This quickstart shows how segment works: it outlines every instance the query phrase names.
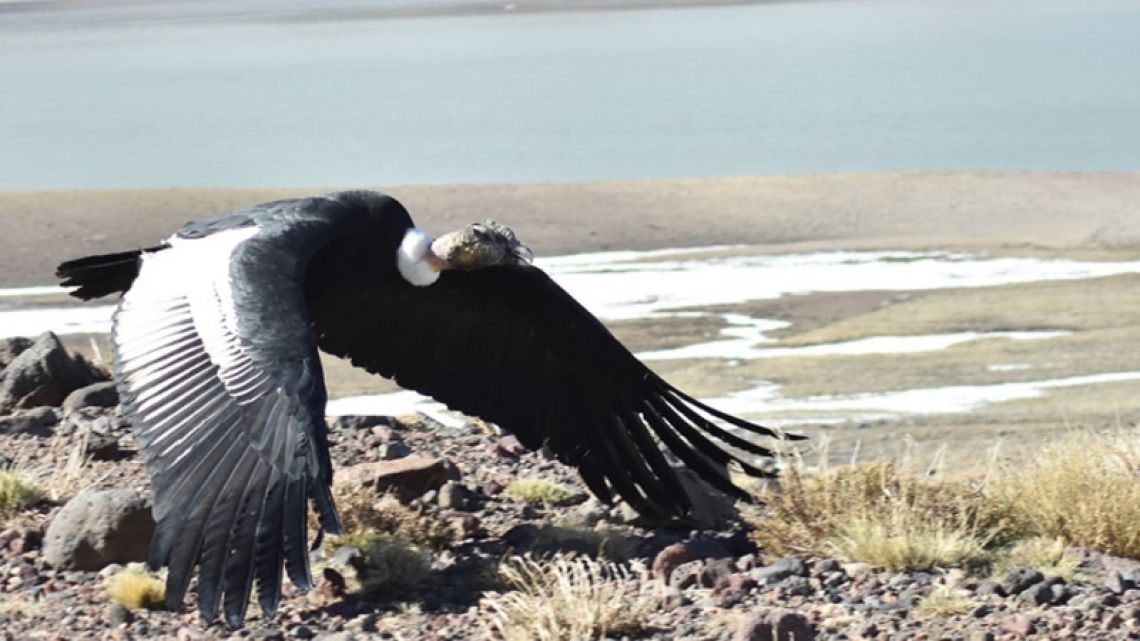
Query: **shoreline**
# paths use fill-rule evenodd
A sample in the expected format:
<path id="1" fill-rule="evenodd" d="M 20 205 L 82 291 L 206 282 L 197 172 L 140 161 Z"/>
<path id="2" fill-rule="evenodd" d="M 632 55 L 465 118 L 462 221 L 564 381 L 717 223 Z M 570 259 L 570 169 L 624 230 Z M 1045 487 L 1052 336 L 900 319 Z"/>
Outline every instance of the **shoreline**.
<path id="1" fill-rule="evenodd" d="M 349 0 L 321 5 L 279 5 L 243 6 L 219 12 L 217 6 L 185 1 L 168 2 L 158 9 L 127 0 L 107 0 L 95 3 L 78 3 L 67 0 L 0 0 L 0 16 L 22 19 L 0 30 L 36 28 L 46 29 L 139 26 L 160 24 L 189 23 L 200 25 L 242 23 L 282 24 L 434 18 L 624 11 L 642 11 L 798 3 L 806 0 L 588 0 L 584 2 L 572 2 L 568 0 L 480 0 L 429 2 L 402 1 L 383 6 Z M 36 19 L 45 17 L 46 21 L 39 23 Z"/>
<path id="2" fill-rule="evenodd" d="M 1022 248 L 1140 252 L 1140 173 L 921 172 L 645 180 L 641 181 L 496 185 L 385 186 L 379 188 L 402 200 L 418 224 L 436 235 L 488 217 L 513 227 L 539 257 L 621 249 L 642 250 L 740 244 L 766 246 L 776 250 L 807 249 L 1012 249 Z M 329 188 L 175 188 L 0 192 L 0 288 L 51 285 L 55 265 L 70 258 L 146 246 L 168 236 L 187 221 L 204 218 L 272 199 L 333 191 Z"/>

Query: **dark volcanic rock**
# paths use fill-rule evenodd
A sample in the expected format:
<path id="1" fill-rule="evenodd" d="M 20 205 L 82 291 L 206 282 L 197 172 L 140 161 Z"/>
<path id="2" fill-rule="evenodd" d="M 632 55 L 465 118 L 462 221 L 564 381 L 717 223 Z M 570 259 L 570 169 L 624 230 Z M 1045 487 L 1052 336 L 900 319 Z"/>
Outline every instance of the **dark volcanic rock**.
<path id="1" fill-rule="evenodd" d="M 69 415 L 79 409 L 86 407 L 96 407 L 107 408 L 116 406 L 120 401 L 114 381 L 105 381 L 84 387 L 71 392 L 64 400 L 61 407 L 64 416 Z"/>
<path id="2" fill-rule="evenodd" d="M 0 373 L 21 353 L 33 345 L 33 341 L 27 338 L 21 337 L 12 337 L 14 338 L 0 339 Z"/>
<path id="3" fill-rule="evenodd" d="M 155 524 L 151 514 L 150 500 L 137 490 L 117 489 L 81 493 L 63 506 L 47 527 L 43 552 L 45 561 L 56 568 L 82 570 L 98 570 L 111 563 L 124 563 L 145 560 Z"/>
<path id="4" fill-rule="evenodd" d="M 1020 594 L 1032 586 L 1043 581 L 1044 577 L 1040 572 L 1030 567 L 1024 566 L 1012 569 L 1008 572 L 1003 579 L 1001 585 L 1005 594 L 1012 596 Z"/>
<path id="5" fill-rule="evenodd" d="M 810 621 L 802 614 L 795 612 L 780 610 L 774 610 L 768 613 L 756 614 L 744 620 L 733 637 L 733 641 L 770 641 L 776 639 L 783 641 L 813 641 L 816 637 L 815 631 Z"/>
<path id="6" fill-rule="evenodd" d="M 333 419 L 330 426 L 334 429 L 343 430 L 357 430 L 368 429 L 377 426 L 382 426 L 392 428 L 400 427 L 397 420 L 390 416 L 366 415 L 343 415 Z"/>
<path id="7" fill-rule="evenodd" d="M 72 391 L 107 379 L 107 375 L 88 363 L 82 356 L 68 353 L 54 333 L 48 332 L 37 338 L 35 343 L 20 353 L 8 366 L 0 377 L 0 412 L 9 412 L 14 409 L 49 405 L 58 407 Z"/>
<path id="8" fill-rule="evenodd" d="M 39 407 L 27 410 L 20 410 L 8 416 L 0 417 L 0 435 L 30 434 L 43 437 L 50 436 L 53 432 L 52 428 L 59 423 L 59 416 L 57 410 L 52 407 Z"/>

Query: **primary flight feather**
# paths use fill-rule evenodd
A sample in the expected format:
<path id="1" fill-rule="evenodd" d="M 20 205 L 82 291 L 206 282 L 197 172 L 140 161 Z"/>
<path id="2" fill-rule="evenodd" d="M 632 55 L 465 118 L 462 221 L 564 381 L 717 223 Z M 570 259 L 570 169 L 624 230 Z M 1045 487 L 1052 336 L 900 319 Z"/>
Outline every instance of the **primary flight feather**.
<path id="1" fill-rule="evenodd" d="M 724 469 L 731 461 L 753 474 L 763 474 L 734 452 L 768 455 L 770 450 L 711 421 L 716 418 L 748 433 L 782 437 L 770 430 L 710 408 L 673 387 L 640 363 L 596 318 L 529 261 L 529 253 L 506 228 L 487 222 L 435 240 L 416 227 L 400 202 L 379 193 L 359 191 L 267 203 L 214 219 L 188 224 L 160 245 L 142 250 L 68 261 L 57 273 L 83 300 L 124 291 L 112 323 L 115 379 L 153 482 L 157 528 L 149 556 L 152 567 L 168 566 L 167 605 L 179 608 L 197 567 L 199 611 L 207 622 L 222 612 L 229 625 L 241 625 L 255 584 L 261 609 L 271 616 L 279 605 L 283 570 L 300 589 L 311 588 L 306 523 L 310 501 L 325 532 L 341 533 L 330 489 L 333 475 L 324 412 L 327 399 L 318 350 L 333 354 L 465 413 L 498 424 L 531 450 L 545 445 L 562 461 L 577 468 L 594 495 L 609 503 L 616 495 L 647 516 L 684 516 L 692 506 L 661 449 L 669 450 L 712 486 L 741 497 Z"/>

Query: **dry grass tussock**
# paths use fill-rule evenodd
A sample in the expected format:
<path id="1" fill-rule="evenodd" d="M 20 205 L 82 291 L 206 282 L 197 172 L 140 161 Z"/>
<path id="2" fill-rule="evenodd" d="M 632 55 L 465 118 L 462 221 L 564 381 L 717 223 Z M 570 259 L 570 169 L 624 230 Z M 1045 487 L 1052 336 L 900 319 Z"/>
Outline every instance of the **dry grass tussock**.
<path id="1" fill-rule="evenodd" d="M 1079 558 L 1066 554 L 1067 546 L 1062 539 L 1050 539 L 1042 537 L 1031 536 L 1017 541 L 1002 551 L 995 559 L 991 572 L 995 579 L 1005 575 L 1008 571 L 1021 566 L 1033 567 L 1047 577 L 1059 577 L 1069 582 L 1079 578 L 1078 574 Z"/>
<path id="2" fill-rule="evenodd" d="M 54 473 L 46 480 L 46 496 L 53 502 L 61 502 L 98 483 L 103 478 L 93 479 L 88 474 L 93 456 L 87 453 L 90 432 L 82 428 L 74 434 L 55 433 L 50 443 L 50 453 L 54 466 Z"/>
<path id="3" fill-rule="evenodd" d="M 360 591 L 368 592 L 380 589 L 398 590 L 413 587 L 427 578 L 431 570 L 431 557 L 428 551 L 399 539 L 384 535 L 366 535 L 359 532 L 349 536 L 350 545 L 357 548 L 363 555 L 363 566 L 359 568 L 358 580 Z"/>
<path id="4" fill-rule="evenodd" d="M 506 493 L 516 499 L 531 504 L 556 505 L 568 505 L 579 501 L 583 498 L 581 494 L 568 487 L 540 478 L 530 478 L 516 480 L 506 488 Z"/>
<path id="5" fill-rule="evenodd" d="M 628 569 L 613 563 L 566 555 L 558 555 L 542 560 L 526 557 L 514 557 L 501 564 L 499 571 L 502 579 L 513 591 L 486 594 L 479 604 L 480 624 L 487 638 L 508 641 L 562 641 L 599 639 L 607 637 L 635 636 L 645 628 L 649 617 L 664 608 L 666 602 L 664 588 L 659 582 L 649 580 L 645 568 Z"/>
<path id="6" fill-rule="evenodd" d="M 108 596 L 114 601 L 131 610 L 146 609 L 158 609 L 164 607 L 165 593 L 165 582 L 159 577 L 150 573 L 141 566 L 137 567 L 132 565 L 110 577 L 107 582 L 106 589 Z"/>
<path id="7" fill-rule="evenodd" d="M 35 503 L 44 497 L 44 492 L 40 487 L 24 478 L 17 470 L 0 469 L 0 519 L 5 519 L 15 514 L 26 507 Z"/>
<path id="8" fill-rule="evenodd" d="M 947 617 L 966 613 L 973 607 L 974 603 L 973 599 L 963 594 L 953 586 L 942 585 L 936 587 L 918 603 L 915 609 L 915 615 L 922 617 Z"/>
<path id="9" fill-rule="evenodd" d="M 1072 432 L 1037 449 L 1030 463 L 1006 464 L 999 475 L 997 487 L 1007 501 L 1017 505 L 1020 528 L 1030 534 L 1051 539 L 1059 539 L 1068 545 L 1089 547 L 1109 554 L 1140 559 L 1140 431 L 1119 429 L 1105 433 L 1086 431 Z"/>
<path id="10" fill-rule="evenodd" d="M 933 472 L 936 466 L 918 471 L 906 460 L 846 465 L 812 471 L 801 461 L 792 460 L 783 471 L 778 485 L 759 492 L 764 507 L 748 516 L 756 542 L 768 553 L 836 556 L 894 570 L 958 567 L 975 572 L 1000 572 L 1021 565 L 1030 565 L 1049 575 L 1073 578 L 1076 562 L 1063 555 L 1067 546 L 1080 546 L 1119 556 L 1140 559 L 1140 430 L 1117 430 L 1106 433 L 1073 430 L 1034 450 L 1030 461 L 992 461 L 987 478 L 946 480 Z"/>
<path id="11" fill-rule="evenodd" d="M 987 564 L 990 550 L 998 546 L 1011 534 L 1011 506 L 991 495 L 983 483 L 943 480 L 931 475 L 905 471 L 903 466 L 892 461 L 838 467 L 813 474 L 800 465 L 791 465 L 783 471 L 778 488 L 767 490 L 759 496 L 766 508 L 749 516 L 755 541 L 768 553 L 834 556 L 895 570 L 977 566 Z"/>
<path id="12" fill-rule="evenodd" d="M 453 526 L 438 519 L 427 513 L 421 508 L 415 508 L 402 503 L 393 495 L 385 495 L 378 498 L 345 485 L 337 485 L 332 489 L 345 531 L 349 533 L 386 534 L 419 545 L 424 545 L 434 549 L 445 548 L 456 540 L 457 534 Z M 334 549 L 345 542 L 343 537 L 328 537 L 328 547 Z M 311 515 L 310 527 L 315 528 L 317 524 L 315 515 Z"/>

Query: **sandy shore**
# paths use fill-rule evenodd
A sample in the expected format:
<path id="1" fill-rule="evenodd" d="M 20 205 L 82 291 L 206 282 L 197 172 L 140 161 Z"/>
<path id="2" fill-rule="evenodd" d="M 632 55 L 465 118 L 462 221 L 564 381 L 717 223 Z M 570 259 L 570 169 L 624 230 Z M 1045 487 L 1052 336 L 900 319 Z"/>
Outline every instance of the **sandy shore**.
<path id="1" fill-rule="evenodd" d="M 1009 248 L 1019 246 L 1066 249 L 1100 246 L 1122 249 L 1140 247 L 1140 173 L 1098 174 L 1052 173 L 904 173 L 698 179 L 521 185 L 375 186 L 402 199 L 420 225 L 438 234 L 488 216 L 513 226 L 540 256 L 611 249 L 644 249 L 742 243 L 821 248 L 856 247 L 899 248 Z M 0 192 L 0 288 L 51 284 L 55 264 L 68 258 L 154 244 L 188 220 L 207 217 L 266 200 L 328 191 L 332 188 L 315 187 L 291 189 L 187 189 L 27 192 Z"/>

